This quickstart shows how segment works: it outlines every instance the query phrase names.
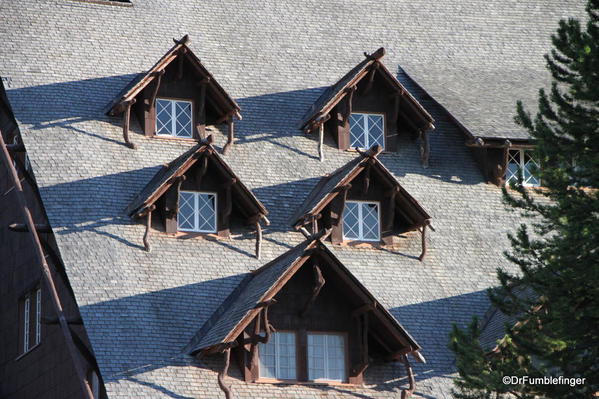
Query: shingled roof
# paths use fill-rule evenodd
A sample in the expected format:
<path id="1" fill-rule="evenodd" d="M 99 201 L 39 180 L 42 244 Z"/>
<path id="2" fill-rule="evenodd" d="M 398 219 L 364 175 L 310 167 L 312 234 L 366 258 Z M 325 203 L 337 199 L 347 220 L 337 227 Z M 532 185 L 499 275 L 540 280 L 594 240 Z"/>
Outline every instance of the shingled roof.
<path id="1" fill-rule="evenodd" d="M 336 265 L 333 269 L 336 273 L 343 274 L 352 285 L 353 290 L 358 291 L 368 299 L 367 304 L 373 305 L 373 316 L 384 320 L 390 328 L 394 330 L 409 347 L 409 353 L 422 349 L 418 344 L 393 315 L 392 316 L 326 246 L 320 239 L 322 234 L 306 240 L 260 268 L 247 278 L 240 285 L 211 318 L 194 338 L 188 349 L 191 354 L 208 350 L 214 346 L 233 342 L 239 335 L 259 313 L 261 309 L 258 305 L 273 298 L 305 263 L 306 259 L 318 252 L 324 253 Z M 420 355 L 416 359 L 423 359 Z"/>
<path id="2" fill-rule="evenodd" d="M 320 116 L 325 115 L 338 103 L 345 97 L 347 88 L 354 86 L 364 78 L 367 74 L 369 69 L 374 63 L 379 63 L 378 68 L 386 79 L 400 92 L 404 95 L 406 99 L 410 102 L 423 118 L 432 124 L 435 120 L 385 66 L 380 60 L 386 53 L 385 48 L 380 48 L 372 54 L 365 53 L 365 58 L 335 83 L 327 88 L 325 90 L 306 113 L 302 119 L 299 128 L 304 129 L 313 121 Z"/>
<path id="3" fill-rule="evenodd" d="M 516 2 L 472 0 L 468 2 L 415 0 L 410 2 L 368 0 L 355 4 L 319 1 L 263 3 L 132 0 L 133 7 L 118 7 L 68 0 L 0 1 L 0 13 L 12 23 L 0 24 L 0 57 L 0 70 L 23 137 L 43 202 L 110 398 L 169 397 L 223 397 L 215 377 L 222 366 L 220 359 L 196 360 L 181 351 L 249 273 L 265 263 L 252 257 L 254 240 L 243 235 L 221 240 L 173 238 L 156 232 L 152 237 L 152 253 L 138 250 L 145 227 L 132 221 L 124 211 L 163 166 L 193 147 L 195 143 L 136 135 L 136 151 L 122 145 L 121 118 L 106 115 L 104 108 L 137 74 L 162 57 L 172 38 L 188 33 L 194 40 L 189 46 L 244 110 L 244 119 L 235 125 L 237 142 L 225 161 L 270 212 L 271 226 L 264 230 L 262 259 L 274 259 L 303 241 L 303 236 L 290 227 L 289 219 L 323 176 L 357 158 L 355 153 L 324 146 L 324 162 L 314 157 L 315 139 L 299 131 L 297 125 L 311 104 L 330 86 L 360 61 L 355 58 L 365 50 L 386 46 L 385 66 L 435 119 L 435 134 L 430 135 L 431 156 L 429 169 L 421 168 L 418 149 L 408 141 L 400 141 L 397 152 L 382 153 L 379 160 L 434 218 L 436 233 L 428 236 L 428 254 L 422 263 L 409 254 L 419 251 L 421 237 L 408 237 L 401 251 L 332 246 L 328 248 L 426 350 L 427 364 L 415 364 L 417 398 L 449 398 L 455 364 L 447 343 L 452 324 L 465 325 L 488 310 L 487 288 L 496 284 L 496 267 L 516 271 L 501 253 L 510 245 L 505 233 L 521 222 L 517 214 L 505 211 L 500 188 L 486 184 L 464 141 L 464 134 L 435 99 L 474 134 L 495 135 L 513 128 L 514 101 L 534 98 L 547 79 L 543 57 L 551 48 L 550 36 L 561 17 L 584 17 L 584 4 L 577 0 L 539 0 Z M 231 377 L 238 398 L 319 398 L 323 396 L 393 398 L 405 383 L 403 368 L 397 364 L 373 364 L 366 370 L 364 387 L 252 384 Z M 223 147 L 227 136 L 214 127 L 214 147 Z"/>

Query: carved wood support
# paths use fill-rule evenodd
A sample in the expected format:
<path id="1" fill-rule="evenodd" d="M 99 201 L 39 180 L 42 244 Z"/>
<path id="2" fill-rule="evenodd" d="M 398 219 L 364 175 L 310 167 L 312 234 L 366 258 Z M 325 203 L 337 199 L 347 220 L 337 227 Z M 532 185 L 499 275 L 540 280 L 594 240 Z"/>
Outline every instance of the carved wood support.
<path id="1" fill-rule="evenodd" d="M 124 115 L 123 120 L 123 137 L 125 142 L 128 147 L 132 149 L 136 149 L 137 147 L 134 143 L 130 141 L 129 135 L 130 123 L 130 115 L 131 107 L 136 101 L 136 99 L 132 99 L 126 103 Z"/>
<path id="2" fill-rule="evenodd" d="M 208 154 L 202 154 L 202 157 L 199 162 L 200 166 L 197 173 L 196 178 L 196 182 L 198 189 L 201 189 L 201 186 L 203 178 L 206 173 L 208 166 L 208 162 L 209 158 Z"/>
<path id="3" fill-rule="evenodd" d="M 380 65 L 381 64 L 377 61 L 376 61 L 371 65 L 370 70 L 368 75 L 368 79 L 364 88 L 362 94 L 365 95 L 369 92 L 372 87 L 374 80 L 375 74 Z"/>
<path id="4" fill-rule="evenodd" d="M 179 52 L 178 57 L 178 65 L 177 80 L 181 80 L 183 77 L 183 65 L 185 57 L 184 57 L 187 52 L 187 48 L 186 47 L 182 47 Z"/>
<path id="5" fill-rule="evenodd" d="M 205 112 L 206 92 L 207 86 L 211 78 L 204 78 L 200 83 L 200 95 L 198 103 L 197 118 L 197 123 L 196 121 L 198 134 L 201 140 L 205 138 Z"/>
<path id="6" fill-rule="evenodd" d="M 151 232 L 151 228 L 152 214 L 153 210 L 155 210 L 155 205 L 151 205 L 148 209 L 146 216 L 146 221 L 145 232 L 143 238 L 144 247 L 147 252 L 151 252 L 151 246 L 149 240 Z"/>
<path id="7" fill-rule="evenodd" d="M 232 116 L 231 116 L 227 119 L 227 123 L 228 129 L 227 127 L 228 132 L 228 136 L 227 141 L 223 149 L 223 153 L 225 156 L 233 145 L 234 141 L 234 124 Z"/>
<path id="8" fill-rule="evenodd" d="M 402 360 L 405 366 L 406 372 L 408 378 L 409 384 L 409 388 L 407 389 L 402 390 L 401 397 L 401 399 L 409 399 L 412 395 L 415 390 L 415 380 L 412 368 L 407 357 L 407 355 L 403 355 Z"/>
<path id="9" fill-rule="evenodd" d="M 354 94 L 357 89 L 356 85 L 351 87 L 347 89 L 348 93 L 346 97 L 346 105 L 344 117 L 344 123 L 347 122 L 352 112 L 353 102 L 353 98 Z"/>
<path id="10" fill-rule="evenodd" d="M 262 235 L 262 229 L 259 221 L 255 223 L 256 234 L 255 255 L 257 259 L 260 259 L 261 257 Z"/>
<path id="11" fill-rule="evenodd" d="M 157 77 L 156 80 L 156 85 L 151 95 L 149 105 L 151 108 L 155 108 L 155 104 L 161 83 L 162 77 L 165 73 L 165 70 L 162 70 L 155 73 Z"/>
<path id="12" fill-rule="evenodd" d="M 391 191 L 389 195 L 389 215 L 387 219 L 387 230 L 392 231 L 393 229 L 394 221 L 395 217 L 396 197 L 399 191 L 399 187 L 395 186 Z"/>
<path id="13" fill-rule="evenodd" d="M 429 165 L 430 147 L 428 133 L 428 129 L 421 129 L 420 132 L 420 155 L 422 166 L 427 169 Z"/>
<path id="14" fill-rule="evenodd" d="M 225 394 L 225 399 L 231 399 L 232 395 L 231 388 L 225 384 L 225 378 L 228 374 L 228 370 L 230 365 L 230 356 L 231 348 L 227 348 L 224 352 L 224 359 L 225 363 L 223 369 L 218 375 L 218 383 L 220 388 Z"/>
<path id="15" fill-rule="evenodd" d="M 421 231 L 421 235 L 422 251 L 418 259 L 421 261 L 423 260 L 425 256 L 427 251 L 426 232 L 426 228 L 428 227 L 428 223 L 427 223 L 422 226 Z"/>
<path id="16" fill-rule="evenodd" d="M 175 208 L 172 210 L 175 214 L 170 216 L 176 216 L 179 212 L 179 199 L 180 195 L 179 195 L 182 183 L 186 180 L 186 176 L 185 175 L 181 175 L 177 180 L 176 198 L 175 203 Z"/>
<path id="17" fill-rule="evenodd" d="M 363 171 L 364 175 L 363 182 L 362 193 L 363 195 L 367 194 L 368 190 L 369 190 L 370 186 L 371 175 L 372 159 L 369 159 L 365 166 Z"/>
<path id="18" fill-rule="evenodd" d="M 318 149 L 320 163 L 324 161 L 324 151 L 323 147 L 324 137 L 324 123 L 323 123 L 319 125 L 319 130 Z"/>
<path id="19" fill-rule="evenodd" d="M 300 317 L 304 318 L 314 304 L 321 290 L 325 284 L 325 280 L 322 274 L 321 268 L 317 265 L 313 265 L 314 277 L 315 281 L 314 282 L 314 286 L 310 297 L 304 306 L 302 311 L 300 313 Z"/>

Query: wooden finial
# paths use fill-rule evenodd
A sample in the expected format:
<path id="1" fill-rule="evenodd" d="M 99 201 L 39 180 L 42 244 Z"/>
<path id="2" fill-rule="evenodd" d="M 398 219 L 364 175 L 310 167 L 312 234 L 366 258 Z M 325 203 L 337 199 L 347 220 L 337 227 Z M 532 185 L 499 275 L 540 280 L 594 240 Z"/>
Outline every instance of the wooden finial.
<path id="1" fill-rule="evenodd" d="M 190 43 L 190 39 L 188 34 L 187 34 L 182 37 L 182 38 L 178 40 L 173 38 L 173 41 L 177 44 L 187 45 Z"/>
<path id="2" fill-rule="evenodd" d="M 371 54 L 364 52 L 365 57 L 372 60 L 377 60 L 383 57 L 386 53 L 386 51 L 384 47 L 381 47 L 373 53 Z"/>
<path id="3" fill-rule="evenodd" d="M 370 157 L 375 157 L 379 155 L 383 150 L 383 147 L 380 145 L 375 145 L 369 150 L 368 155 Z"/>

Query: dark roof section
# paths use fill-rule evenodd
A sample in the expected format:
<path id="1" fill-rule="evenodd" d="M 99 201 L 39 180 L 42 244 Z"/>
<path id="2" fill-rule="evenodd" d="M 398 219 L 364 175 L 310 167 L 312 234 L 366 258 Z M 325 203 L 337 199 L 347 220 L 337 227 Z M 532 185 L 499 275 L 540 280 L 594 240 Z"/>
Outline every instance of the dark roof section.
<path id="1" fill-rule="evenodd" d="M 346 89 L 358 83 L 368 72 L 370 66 L 376 62 L 379 62 L 379 69 L 388 80 L 401 91 L 429 123 L 433 123 L 434 119 L 385 66 L 379 61 L 385 54 L 385 49 L 381 47 L 376 51 L 370 55 L 365 52 L 365 58 L 338 81 L 334 84 L 326 89 L 303 117 L 299 128 L 304 129 L 312 122 L 320 116 L 325 115 L 330 112 L 333 107 L 342 100 L 346 93 Z"/>
<path id="2" fill-rule="evenodd" d="M 423 221 L 431 218 L 424 208 L 404 189 L 393 175 L 380 161 L 377 157 L 379 150 L 374 147 L 367 152 L 360 152 L 360 155 L 344 165 L 329 175 L 324 176 L 316 185 L 308 195 L 301 206 L 292 217 L 291 224 L 297 228 L 301 227 L 303 220 L 309 215 L 315 215 L 322 211 L 322 209 L 336 197 L 339 192 L 339 188 L 349 183 L 359 175 L 365 167 L 366 163 L 371 159 L 374 161 L 373 165 L 386 179 L 399 188 L 399 196 L 403 196 L 413 207 L 416 212 L 421 215 Z"/>
<path id="3" fill-rule="evenodd" d="M 375 304 L 373 314 L 380 319 L 384 319 L 411 348 L 411 352 L 419 351 L 421 347 L 397 320 L 394 316 L 385 309 L 350 271 L 339 260 L 326 246 L 321 239 L 326 232 L 322 232 L 306 240 L 260 268 L 244 280 L 194 337 L 186 349 L 186 353 L 195 354 L 201 351 L 208 353 L 212 349 L 216 349 L 218 345 L 229 343 L 235 340 L 238 336 L 259 313 L 260 309 L 259 304 L 272 298 L 283 288 L 286 283 L 301 267 L 314 252 L 309 250 L 320 251 L 334 262 L 339 273 L 343 273 L 349 278 L 354 288 L 368 298 L 368 303 Z"/>
<path id="4" fill-rule="evenodd" d="M 12 108 L 8 99 L 6 93 L 3 81 L 0 77 L 0 129 L 3 134 L 7 135 L 19 127 L 18 126 Z"/>
<path id="5" fill-rule="evenodd" d="M 151 68 L 147 72 L 138 74 L 107 106 L 103 111 L 109 115 L 116 115 L 122 113 L 124 108 L 122 104 L 133 99 L 156 77 L 156 73 L 163 70 L 179 56 L 186 56 L 202 77 L 206 78 L 210 78 L 209 88 L 211 92 L 219 96 L 228 109 L 223 110 L 226 112 L 234 112 L 237 118 L 241 120 L 240 110 L 239 106 L 220 85 L 210 72 L 204 67 L 200 60 L 191 50 L 188 46 L 190 42 L 189 36 L 185 35 L 179 40 L 175 40 L 175 45 Z"/>
<path id="6" fill-rule="evenodd" d="M 245 196 L 257 209 L 260 214 L 265 216 L 269 214 L 264 206 L 248 188 L 243 183 L 237 176 L 230 167 L 218 153 L 211 144 L 211 136 L 208 139 L 197 144 L 168 164 L 162 167 L 144 188 L 135 198 L 126 209 L 126 213 L 130 216 L 140 215 L 171 187 L 175 183 L 175 178 L 183 174 L 200 159 L 200 155 L 204 154 L 216 163 L 220 169 L 226 172 L 231 178 L 235 178 L 236 182 L 234 186 L 235 190 Z"/>

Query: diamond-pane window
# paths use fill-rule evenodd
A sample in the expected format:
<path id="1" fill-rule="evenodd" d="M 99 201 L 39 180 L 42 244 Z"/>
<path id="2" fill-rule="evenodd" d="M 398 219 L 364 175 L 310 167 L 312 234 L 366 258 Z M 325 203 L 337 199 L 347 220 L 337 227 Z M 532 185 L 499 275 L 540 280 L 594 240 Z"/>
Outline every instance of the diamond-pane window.
<path id="1" fill-rule="evenodd" d="M 345 341 L 344 336 L 336 334 L 308 333 L 308 379 L 312 381 L 324 380 L 331 381 L 345 381 L 346 377 L 346 372 Z"/>
<path id="2" fill-rule="evenodd" d="M 384 148 L 384 119 L 383 115 L 379 114 L 352 113 L 350 116 L 350 147 L 355 148 L 370 149 L 372 146 L 379 145 Z"/>
<path id="3" fill-rule="evenodd" d="M 343 214 L 343 234 L 345 239 L 350 240 L 375 241 L 380 240 L 379 223 L 379 204 L 374 202 L 348 201 L 347 200 Z"/>
<path id="4" fill-rule="evenodd" d="M 296 379 L 296 337 L 294 332 L 273 332 L 268 343 L 259 345 L 259 365 L 260 377 L 264 378 L 288 380 L 292 380 Z"/>
<path id="5" fill-rule="evenodd" d="M 156 99 L 156 134 L 161 135 L 188 138 L 192 138 L 192 102 L 188 101 L 165 99 Z"/>
<path id="6" fill-rule="evenodd" d="M 217 229 L 216 209 L 217 197 L 215 193 L 209 193 L 180 191 L 179 196 L 178 229 L 184 231 L 216 233 Z"/>
<path id="7" fill-rule="evenodd" d="M 538 170 L 539 166 L 535 159 L 534 159 L 530 150 L 518 149 L 510 149 L 508 153 L 508 161 L 505 176 L 506 185 L 513 181 L 513 182 L 517 182 L 520 176 L 522 177 L 522 184 L 525 186 L 540 186 L 540 181 L 538 177 L 533 174 L 533 171 Z"/>

